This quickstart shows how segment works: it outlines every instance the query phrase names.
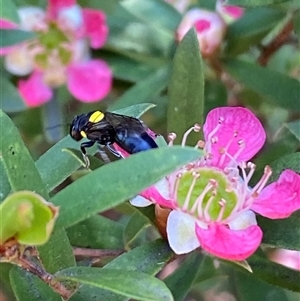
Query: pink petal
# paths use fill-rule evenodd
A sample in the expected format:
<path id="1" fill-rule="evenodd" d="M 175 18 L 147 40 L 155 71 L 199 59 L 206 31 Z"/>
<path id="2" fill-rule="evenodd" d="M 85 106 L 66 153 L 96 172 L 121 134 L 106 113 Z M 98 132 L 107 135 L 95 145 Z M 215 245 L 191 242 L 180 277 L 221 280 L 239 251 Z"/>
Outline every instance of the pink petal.
<path id="1" fill-rule="evenodd" d="M 253 254 L 259 246 L 262 239 L 263 234 L 261 230 L 258 226 L 254 225 L 242 230 L 232 230 L 224 225 L 212 224 L 206 229 L 200 228 L 197 224 L 196 229 L 196 233 L 200 242 L 201 247 L 208 252 L 220 258 L 228 260 L 235 260 L 239 261 L 244 260 Z"/>
<path id="2" fill-rule="evenodd" d="M 14 29 L 18 27 L 17 24 L 14 23 L 8 20 L 2 19 L 0 19 L 0 28 L 3 29 Z M 10 46 L 8 47 L 0 47 L 0 56 L 6 55 L 11 52 L 14 48 L 16 46 Z"/>
<path id="3" fill-rule="evenodd" d="M 297 173 L 292 170 L 284 170 L 277 181 L 272 183 L 263 189 L 252 205 L 251 210 L 253 210 L 261 215 L 271 219 L 277 219 L 289 217 L 292 213 L 299 209 L 300 209 L 300 177 Z"/>
<path id="4" fill-rule="evenodd" d="M 110 68 L 104 61 L 100 60 L 89 60 L 91 61 L 75 63 L 69 66 L 67 72 L 68 73 L 67 84 L 69 90 L 73 96 L 77 98 L 83 102 L 95 102 L 101 100 L 106 97 L 109 93 L 111 89 L 112 85 L 112 73 Z"/>
<path id="5" fill-rule="evenodd" d="M 211 144 L 211 152 L 213 156 L 212 163 L 213 164 L 223 168 L 230 160 L 227 156 L 223 162 L 219 162 L 221 157 L 220 150 L 228 147 L 227 152 L 233 157 L 240 149 L 240 142 L 244 140 L 245 147 L 236 158 L 238 162 L 247 161 L 253 157 L 262 147 L 266 139 L 266 135 L 261 123 L 251 111 L 242 107 L 221 107 L 211 110 L 208 114 L 203 129 L 206 142 L 210 143 L 209 139 L 217 137 L 217 141 Z M 221 118 L 223 120 L 217 132 L 211 137 L 209 137 L 210 133 L 217 128 Z M 228 146 L 228 145 L 232 139 L 232 143 Z"/>
<path id="6" fill-rule="evenodd" d="M 106 22 L 106 17 L 104 13 L 102 11 L 90 9 L 84 8 L 86 9 L 82 9 L 85 26 L 86 36 L 88 36 L 90 40 L 91 46 L 93 48 L 99 48 L 104 45 L 107 39 L 109 30 L 107 25 Z"/>
<path id="7" fill-rule="evenodd" d="M 18 83 L 18 89 L 26 104 L 30 107 L 34 107 L 39 106 L 51 100 L 53 93 L 52 89 L 44 83 L 43 79 L 43 75 L 42 72 L 38 71 L 34 71 L 26 80 L 20 80 Z"/>
<path id="8" fill-rule="evenodd" d="M 70 6 L 76 5 L 76 0 L 48 0 L 48 6 L 47 10 L 48 16 L 52 19 L 53 19 L 57 18 L 59 11 L 65 8 L 72 7 Z"/>
<path id="9" fill-rule="evenodd" d="M 244 9 L 240 7 L 237 6 L 225 5 L 223 7 L 224 12 L 226 13 L 235 19 L 238 19 L 242 17 L 244 13 Z"/>

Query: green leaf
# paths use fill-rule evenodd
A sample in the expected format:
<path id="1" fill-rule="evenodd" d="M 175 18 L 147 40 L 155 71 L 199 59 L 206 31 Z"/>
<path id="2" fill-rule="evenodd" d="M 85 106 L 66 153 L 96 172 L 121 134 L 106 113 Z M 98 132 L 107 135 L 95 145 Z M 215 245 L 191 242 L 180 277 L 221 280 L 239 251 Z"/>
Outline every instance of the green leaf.
<path id="1" fill-rule="evenodd" d="M 226 3 L 227 4 L 243 6 L 247 7 L 248 6 L 263 6 L 267 5 L 280 3 L 289 1 L 291 0 L 227 0 Z"/>
<path id="2" fill-rule="evenodd" d="M 170 259 L 172 254 L 173 254 L 167 243 L 161 240 L 157 240 L 136 248 L 129 252 L 123 254 L 112 261 L 105 266 L 104 269 L 108 268 L 124 270 L 137 271 L 147 273 L 152 275 L 156 275 L 164 266 Z M 124 301 L 128 299 L 101 289 L 94 287 L 83 285 L 76 294 L 72 297 L 70 301 L 79 301 L 92 299 L 94 301 Z"/>
<path id="3" fill-rule="evenodd" d="M 94 214 L 111 208 L 123 202 L 127 199 L 132 197 L 144 189 L 150 186 L 177 168 L 198 158 L 200 154 L 198 150 L 178 147 L 169 147 L 150 150 L 133 155 L 126 159 L 113 162 L 98 169 L 74 182 L 58 193 L 51 199 L 51 202 L 60 206 L 60 214 L 56 226 L 58 228 L 65 227 L 69 227 L 85 219 Z M 130 179 L 130 184 L 127 180 Z"/>
<path id="4" fill-rule="evenodd" d="M 67 230 L 68 236 L 72 245 L 79 247 L 85 247 L 101 249 L 124 249 L 123 238 L 123 227 L 118 223 L 114 221 L 108 219 L 100 215 L 96 215 L 88 219 L 71 227 Z M 101 233 L 101 235 L 98 234 Z"/>
<path id="5" fill-rule="evenodd" d="M 300 120 L 296 120 L 296 121 L 289 122 L 283 125 L 298 139 L 296 140 L 300 141 Z"/>
<path id="6" fill-rule="evenodd" d="M 0 18 L 3 19 L 8 20 L 14 23 L 19 23 L 19 18 L 16 5 L 15 5 L 13 0 L 9 1 L 4 0 L 0 0 Z"/>
<path id="7" fill-rule="evenodd" d="M 69 280 L 98 287 L 126 297 L 147 301 L 154 301 L 159 300 L 164 301 L 173 300 L 171 293 L 169 291 L 163 282 L 154 277 L 144 273 L 133 271 L 129 271 L 117 269 L 103 269 L 91 267 L 79 267 L 77 268 L 69 268 L 59 272 L 55 275 L 58 280 Z"/>
<path id="8" fill-rule="evenodd" d="M 3 111 L 8 112 L 17 112 L 25 110 L 27 108 L 24 102 L 15 86 L 12 83 L 2 76 L 0 76 L 1 86 L 1 92 L 0 107 Z"/>
<path id="9" fill-rule="evenodd" d="M 300 221 L 299 218 L 291 216 L 291 217 L 285 219 L 275 220 L 271 220 L 257 215 L 258 224 L 262 229 L 264 234 L 263 237 L 263 243 L 271 247 L 288 249 L 295 250 L 300 250 L 300 230 L 299 225 Z"/>
<path id="10" fill-rule="evenodd" d="M 279 23 L 279 21 L 285 17 L 285 14 L 281 11 L 273 8 L 267 7 L 260 7 L 252 9 L 246 10 L 242 18 L 231 24 L 228 28 L 226 38 L 227 42 L 225 52 L 231 55 L 236 55 L 244 52 L 248 50 L 250 46 L 256 44 L 271 30 Z"/>
<path id="11" fill-rule="evenodd" d="M 203 256 L 202 254 L 195 252 L 189 254 L 180 265 L 171 275 L 164 279 L 164 281 L 171 291 L 173 295 L 175 301 L 179 301 L 184 300 L 195 280 L 201 267 Z"/>
<path id="12" fill-rule="evenodd" d="M 125 230 L 124 228 L 123 238 L 125 246 L 125 249 L 131 249 L 134 244 L 134 242 L 137 238 L 145 229 L 145 228 L 150 226 L 151 224 L 148 218 L 145 217 L 141 212 L 137 211 L 131 217 L 126 225 Z"/>
<path id="13" fill-rule="evenodd" d="M 235 285 L 237 292 L 238 296 L 238 300 L 246 301 L 261 300 L 284 301 L 289 301 L 284 291 L 277 287 L 261 281 L 257 279 L 250 274 L 246 274 L 241 272 L 237 270 L 234 270 L 234 275 Z"/>
<path id="14" fill-rule="evenodd" d="M 169 78 L 169 67 L 167 66 L 157 70 L 156 72 L 151 74 L 145 79 L 140 81 L 130 89 L 127 90 L 114 104 L 109 107 L 109 111 L 113 111 L 117 109 L 129 106 L 136 105 L 141 102 L 146 102 L 151 101 L 151 99 L 159 95 L 167 86 Z"/>
<path id="15" fill-rule="evenodd" d="M 36 34 L 32 32 L 15 29 L 0 29 L 0 42 L 1 40 L 0 46 L 3 47 L 11 46 L 36 38 Z"/>
<path id="16" fill-rule="evenodd" d="M 293 291 L 298 292 L 300 291 L 299 282 L 300 284 L 300 275 L 299 271 L 293 270 L 285 267 L 279 264 L 272 262 L 265 258 L 260 257 L 256 255 L 253 255 L 247 260 L 251 267 L 253 271 L 253 275 L 255 278 L 280 287 Z"/>
<path id="17" fill-rule="evenodd" d="M 224 59 L 224 66 L 227 72 L 238 81 L 254 91 L 266 97 L 266 101 L 285 108 L 299 112 L 300 110 L 298 99 L 300 94 L 300 86 L 299 81 L 278 72 L 270 70 L 271 69 L 261 67 L 252 63 L 236 59 Z"/>
<path id="18" fill-rule="evenodd" d="M 10 193 L 11 189 L 10 184 L 7 177 L 5 170 L 3 166 L 3 163 L 0 159 L 0 204 L 7 196 Z"/>
<path id="19" fill-rule="evenodd" d="M 200 53 L 198 40 L 194 29 L 191 29 L 185 36 L 179 45 L 175 54 L 171 79 L 168 91 L 169 95 L 168 112 L 167 116 L 168 122 L 168 132 L 175 132 L 178 138 L 182 139 L 183 134 L 196 123 L 202 124 L 203 120 L 204 100 L 204 84 L 203 65 Z M 199 135 L 190 135 L 189 143 L 195 144 L 199 139 Z"/>
<path id="20" fill-rule="evenodd" d="M 48 273 L 54 273 L 62 269 L 67 267 L 76 266 L 75 258 L 73 255 L 73 250 L 66 233 L 65 229 L 58 229 L 60 230 L 55 230 L 52 234 L 50 241 L 46 244 L 38 248 L 39 254 L 43 264 L 46 268 Z"/>
<path id="21" fill-rule="evenodd" d="M 0 231 L 0 245 L 6 242 L 10 238 L 15 238 L 20 244 L 29 245 L 40 245 L 46 243 L 53 229 L 56 218 L 59 210 L 51 204 L 46 202 L 42 197 L 35 193 L 30 191 L 20 191 L 9 195 L 0 205 L 1 226 Z"/>
<path id="22" fill-rule="evenodd" d="M 0 109 L 0 124 L 5 126 L 5 130 L 2 131 L 0 149 L 0 153 L 3 164 L 5 170 L 10 184 L 13 191 L 24 190 L 29 190 L 34 191 L 47 199 L 47 193 L 38 171 L 35 166 L 33 161 L 26 147 L 23 142 L 17 129 L 10 118 Z"/>
<path id="23" fill-rule="evenodd" d="M 3 165 L 6 171 L 9 182 L 13 191 L 26 190 L 34 191 L 46 199 L 48 198 L 47 190 L 43 183 L 40 175 L 34 164 L 34 163 L 20 136 L 18 131 L 8 116 L 0 110 L 0 124 L 6 124 L 6 131 L 2 131 L 2 140 L 0 144 L 0 154 L 2 158 Z M 60 262 L 61 258 L 62 249 L 69 250 L 70 246 L 67 241 L 63 239 L 64 231 L 60 231 L 61 235 L 60 244 L 56 245 L 51 236 L 46 246 L 39 248 L 39 254 L 43 262 L 46 269 L 50 269 L 54 261 Z M 47 246 L 52 248 L 52 252 L 47 254 L 47 261 L 43 252 Z M 54 166 L 50 169 L 50 164 L 49 165 L 49 170 L 46 172 L 54 172 Z M 74 256 L 70 251 L 68 257 L 72 258 Z M 52 158 L 48 157 L 50 162 L 55 158 L 54 154 Z M 65 267 L 64 262 L 60 264 Z"/>
<path id="24" fill-rule="evenodd" d="M 280 158 L 274 161 L 270 164 L 271 167 L 273 172 L 269 182 L 272 182 L 278 179 L 279 175 L 281 174 L 283 170 L 287 169 L 291 169 L 299 173 L 300 173 L 300 168 L 299 164 L 300 160 L 300 153 L 296 151 L 296 153 L 283 156 Z"/>
<path id="25" fill-rule="evenodd" d="M 68 135 L 57 143 L 40 157 L 36 162 L 36 166 L 38 169 L 42 179 L 46 186 L 48 192 L 52 191 L 56 187 L 81 166 L 80 162 L 76 158 L 72 156 L 67 152 L 62 150 L 69 148 L 79 149 L 80 144 L 74 140 Z M 114 112 L 121 114 L 128 115 L 138 118 L 145 112 L 149 109 L 153 107 L 153 104 L 146 103 L 142 103 L 137 105 L 131 106 Z M 93 149 L 95 150 L 90 152 L 91 154 L 95 154 L 97 148 Z"/>
<path id="26" fill-rule="evenodd" d="M 44 300 L 51 301 L 62 301 L 61 297 L 56 293 L 44 282 L 34 275 L 18 267 L 14 266 L 10 272 L 10 279 L 13 290 L 18 301 L 46 301 Z"/>
<path id="27" fill-rule="evenodd" d="M 162 0 L 146 0 L 142 1 L 136 0 L 125 0 L 120 3 L 123 7 L 143 22 L 145 22 L 150 25 L 157 27 L 165 28 L 166 29 L 173 33 L 177 28 L 181 20 L 181 16 L 179 12 L 171 5 Z"/>

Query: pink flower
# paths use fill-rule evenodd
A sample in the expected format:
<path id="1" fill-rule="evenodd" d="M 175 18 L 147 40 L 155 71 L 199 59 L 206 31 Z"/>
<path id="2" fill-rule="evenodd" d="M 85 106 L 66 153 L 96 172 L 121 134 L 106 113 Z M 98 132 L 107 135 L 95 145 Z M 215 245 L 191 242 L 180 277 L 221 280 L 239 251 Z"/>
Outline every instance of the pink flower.
<path id="1" fill-rule="evenodd" d="M 283 249 L 278 249 L 271 253 L 270 259 L 278 263 L 293 269 L 300 271 L 300 252 L 298 251 Z"/>
<path id="2" fill-rule="evenodd" d="M 177 30 L 177 37 L 180 42 L 189 29 L 194 26 L 197 33 L 200 49 L 201 52 L 204 57 L 208 57 L 214 54 L 215 52 L 220 46 L 223 40 L 226 30 L 226 25 L 222 18 L 216 13 L 200 9 L 195 8 L 187 12 L 184 16 Z"/>
<path id="3" fill-rule="evenodd" d="M 112 80 L 112 73 L 108 65 L 102 60 L 91 59 L 89 47 L 94 48 L 99 48 L 103 46 L 108 36 L 108 29 L 105 14 L 99 10 L 83 9 L 73 0 L 49 0 L 46 12 L 37 7 L 25 7 L 18 10 L 21 22 L 19 29 L 36 32 L 37 38 L 33 40 L 17 45 L 0 49 L 0 54 L 5 56 L 5 66 L 8 71 L 15 75 L 28 77 L 18 82 L 18 89 L 28 107 L 38 106 L 51 100 L 54 88 L 66 84 L 71 94 L 82 102 L 94 102 L 105 98 L 111 90 Z M 17 28 L 17 25 L 1 19 L 0 28 Z"/>
<path id="4" fill-rule="evenodd" d="M 239 19 L 243 16 L 244 12 L 244 9 L 240 7 L 237 6 L 227 5 L 223 3 L 226 1 L 222 0 L 218 0 L 216 4 L 216 10 L 221 16 L 225 21 L 228 25 L 229 24 Z"/>
<path id="5" fill-rule="evenodd" d="M 266 166 L 263 176 L 254 187 L 249 187 L 249 182 L 255 170 L 255 165 L 248 161 L 260 150 L 266 140 L 266 134 L 259 120 L 247 109 L 240 107 L 224 107 L 214 109 L 208 113 L 203 129 L 205 143 L 199 140 L 197 147 L 202 148 L 204 154 L 196 161 L 189 164 L 168 176 L 155 185 L 145 190 L 136 198 L 131 201 L 134 206 L 146 206 L 153 203 L 172 210 L 168 216 L 166 229 L 169 243 L 175 253 L 180 254 L 189 252 L 200 246 L 209 253 L 227 260 L 243 260 L 252 255 L 259 246 L 261 242 L 263 234 L 256 221 L 255 212 L 272 219 L 285 218 L 300 208 L 300 176 L 292 170 L 284 170 L 278 180 L 265 187 L 272 172 L 270 167 Z M 190 131 L 200 131 L 200 125 L 196 125 L 184 134 L 183 146 Z M 174 134 L 169 137 L 171 145 L 175 138 Z"/>

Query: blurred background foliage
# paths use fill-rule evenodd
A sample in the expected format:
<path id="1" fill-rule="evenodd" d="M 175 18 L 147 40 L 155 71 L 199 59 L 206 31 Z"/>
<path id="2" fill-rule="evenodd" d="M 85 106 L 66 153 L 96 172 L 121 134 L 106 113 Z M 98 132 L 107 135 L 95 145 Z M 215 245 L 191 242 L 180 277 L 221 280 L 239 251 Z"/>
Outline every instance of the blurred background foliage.
<path id="1" fill-rule="evenodd" d="M 61 138 L 68 134 L 69 126 L 75 115 L 94 110 L 112 111 L 143 103 L 151 103 L 157 105 L 144 114 L 142 119 L 152 130 L 166 137 L 169 131 L 181 132 L 192 125 L 195 121 L 202 122 L 202 109 L 205 116 L 210 109 L 221 106 L 245 106 L 251 109 L 262 122 L 267 132 L 267 143 L 254 160 L 258 167 L 255 176 L 259 177 L 265 165 L 270 164 L 284 168 L 290 167 L 300 173 L 299 156 L 291 155 L 299 151 L 300 131 L 300 54 L 299 41 L 300 27 L 299 16 L 300 8 L 299 1 L 253 0 L 233 0 L 226 3 L 245 7 L 244 15 L 238 20 L 229 24 L 219 52 L 212 57 L 203 59 L 204 87 L 196 83 L 188 97 L 196 102 L 192 105 L 181 103 L 179 87 L 190 84 L 188 75 L 175 77 L 172 73 L 174 55 L 177 48 L 176 31 L 184 15 L 170 4 L 162 0 L 109 0 L 78 0 L 79 5 L 105 11 L 109 28 L 109 37 L 103 48 L 92 51 L 92 57 L 104 59 L 113 70 L 113 89 L 102 102 L 86 103 L 80 102 L 71 96 L 64 85 L 56 89 L 54 99 L 44 106 L 28 109 L 16 89 L 17 78 L 5 70 L 2 56 L 0 60 L 1 82 L 1 108 L 12 118 L 32 156 L 36 160 Z M 193 253 L 182 259 L 175 260 L 168 271 L 179 271 L 169 276 L 162 274 L 176 300 L 263 300 L 294 301 L 299 300 L 299 290 L 296 286 L 300 273 L 292 274 L 291 286 L 277 283 L 278 274 L 273 281 L 267 281 L 272 275 L 266 275 L 256 278 L 225 262 L 221 262 L 206 256 Z M 124 248 L 131 248 L 141 246 L 151 237 L 158 237 L 158 233 L 150 227 L 149 220 L 125 203 L 115 210 L 93 217 L 68 229 L 68 234 L 71 244 L 75 246 L 98 248 Z M 11 268 L 9 264 L 0 264 L 1 283 L 0 300 L 14 300 L 8 275 Z M 6 46 L 30 37 L 1 31 L 1 42 Z M 212 0 L 194 0 L 189 3 L 190 8 L 199 8 L 215 11 L 216 2 Z M 32 5 L 46 8 L 47 0 L 13 0 L 17 7 Z M 178 116 L 170 114 L 170 105 L 178 105 L 181 109 Z M 197 109 L 197 98 L 194 94 L 203 95 L 203 106 L 199 103 L 199 114 L 195 113 Z M 194 53 L 183 49 L 183 56 L 198 60 Z M 77 171 L 63 186 L 82 175 Z M 197 79 L 203 75 L 194 70 L 193 76 Z M 1 123 L 1 132 L 6 132 L 6 124 Z M 299 220 L 299 214 L 294 213 L 295 225 Z M 103 235 L 99 238 L 97 229 L 103 229 Z M 0 2 L 4 14 L 5 0 Z M 82 300 L 80 295 L 71 300 Z M 299 239 L 299 232 L 292 239 Z M 186 281 L 180 286 L 183 276 Z M 60 188 L 50 192 L 55 194 Z M 287 276 L 288 272 L 284 271 L 282 275 Z"/>

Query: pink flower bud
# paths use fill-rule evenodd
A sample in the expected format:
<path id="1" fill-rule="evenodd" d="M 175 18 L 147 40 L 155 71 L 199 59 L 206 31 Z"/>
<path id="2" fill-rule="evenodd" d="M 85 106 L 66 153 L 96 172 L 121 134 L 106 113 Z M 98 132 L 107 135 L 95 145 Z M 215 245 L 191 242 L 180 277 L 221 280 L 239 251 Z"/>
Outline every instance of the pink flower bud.
<path id="1" fill-rule="evenodd" d="M 218 0 L 216 6 L 216 10 L 221 16 L 227 24 L 229 24 L 239 19 L 243 16 L 244 12 L 244 9 L 240 7 L 237 6 L 227 5 L 224 4 L 224 0 Z"/>
<path id="2" fill-rule="evenodd" d="M 195 27 L 197 34 L 198 39 L 201 53 L 204 57 L 208 57 L 212 55 L 220 46 L 223 40 L 226 30 L 226 25 L 220 16 L 216 13 L 200 9 L 192 9 L 185 14 L 182 21 L 177 30 L 177 37 L 179 41 L 181 40 L 191 27 Z"/>

